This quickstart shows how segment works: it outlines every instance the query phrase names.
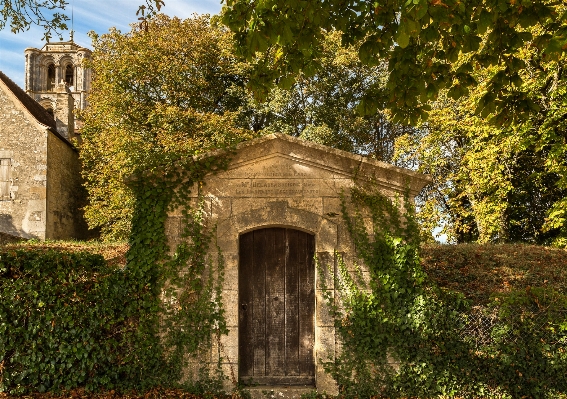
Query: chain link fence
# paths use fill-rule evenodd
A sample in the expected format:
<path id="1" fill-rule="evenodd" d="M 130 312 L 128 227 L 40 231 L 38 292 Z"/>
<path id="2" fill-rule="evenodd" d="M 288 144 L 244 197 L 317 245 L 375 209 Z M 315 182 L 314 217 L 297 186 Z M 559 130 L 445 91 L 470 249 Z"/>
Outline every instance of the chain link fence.
<path id="1" fill-rule="evenodd" d="M 460 335 L 463 340 L 470 342 L 477 348 L 481 348 L 499 344 L 524 344 L 530 342 L 538 341 L 544 344 L 567 348 L 567 309 L 554 315 L 554 320 L 563 320 L 563 323 L 551 322 L 548 313 L 544 311 L 529 312 L 523 312 L 505 317 L 500 316 L 497 309 L 491 309 L 483 307 L 475 307 L 468 313 L 461 315 L 462 324 Z"/>

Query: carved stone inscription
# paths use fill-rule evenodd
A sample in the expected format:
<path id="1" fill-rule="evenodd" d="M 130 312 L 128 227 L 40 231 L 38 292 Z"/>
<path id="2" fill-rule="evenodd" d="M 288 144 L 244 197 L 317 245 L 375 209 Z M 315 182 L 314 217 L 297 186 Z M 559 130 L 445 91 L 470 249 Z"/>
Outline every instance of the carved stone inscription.
<path id="1" fill-rule="evenodd" d="M 282 157 L 273 157 L 237 167 L 226 172 L 208 184 L 209 191 L 217 197 L 266 198 L 317 198 L 323 196 L 333 196 L 338 194 L 344 185 L 340 182 L 348 180 L 330 171 Z"/>
<path id="2" fill-rule="evenodd" d="M 275 178 L 332 178 L 333 174 L 326 170 L 303 163 L 297 160 L 288 158 L 283 156 L 272 156 L 272 157 L 261 159 L 257 159 L 253 162 L 247 162 L 227 171 L 224 175 L 229 178 L 264 178 L 268 179 Z"/>
<path id="3" fill-rule="evenodd" d="M 245 196 L 279 196 L 283 197 L 290 196 L 303 196 L 303 183 L 301 179 L 251 179 L 249 180 L 241 181 L 236 190 L 236 195 Z"/>
<path id="4" fill-rule="evenodd" d="M 300 169 L 307 169 L 301 165 L 293 164 L 289 164 L 285 165 L 281 164 L 273 164 L 271 165 L 264 165 L 261 170 L 256 177 L 277 178 L 277 177 L 294 178 L 298 178 L 307 176 L 306 171 Z"/>

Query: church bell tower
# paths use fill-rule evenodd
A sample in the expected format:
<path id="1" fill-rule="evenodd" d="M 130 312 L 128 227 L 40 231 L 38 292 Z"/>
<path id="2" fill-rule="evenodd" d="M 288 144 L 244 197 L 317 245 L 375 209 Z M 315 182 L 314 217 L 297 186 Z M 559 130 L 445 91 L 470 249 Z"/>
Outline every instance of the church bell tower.
<path id="1" fill-rule="evenodd" d="M 91 58 L 91 51 L 74 43 L 72 35 L 69 41 L 53 42 L 48 42 L 40 49 L 28 47 L 25 51 L 25 92 L 43 106 L 49 112 L 53 115 L 57 122 L 58 131 L 67 139 L 74 137 L 77 130 L 81 129 L 81 123 L 74 114 L 75 109 L 83 110 L 87 105 L 87 94 L 90 89 L 91 77 L 91 70 L 85 67 L 83 60 Z"/>

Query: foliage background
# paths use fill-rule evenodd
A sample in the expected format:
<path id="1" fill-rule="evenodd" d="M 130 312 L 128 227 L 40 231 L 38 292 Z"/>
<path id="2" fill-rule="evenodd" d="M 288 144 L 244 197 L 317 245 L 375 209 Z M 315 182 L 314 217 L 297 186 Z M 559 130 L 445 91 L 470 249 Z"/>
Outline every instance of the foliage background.
<path id="1" fill-rule="evenodd" d="M 442 226 L 450 242 L 526 242 L 538 244 L 564 246 L 565 231 L 563 213 L 567 187 L 565 183 L 566 147 L 566 129 L 561 116 L 567 112 L 564 63 L 551 58 L 531 41 L 517 47 L 515 66 L 517 78 L 497 84 L 496 79 L 505 75 L 512 66 L 484 68 L 479 64 L 471 73 L 478 85 L 471 88 L 464 97 L 452 90 L 443 90 L 433 102 L 428 121 L 412 132 L 398 139 L 394 158 L 399 165 L 413 167 L 432 176 L 435 181 L 421 195 L 421 222 L 428 235 L 435 227 Z M 484 106 L 486 93 L 494 92 L 494 85 L 511 93 L 520 92 L 528 99 L 498 111 L 493 107 Z M 471 56 L 462 53 L 455 61 L 452 68 L 457 70 L 470 61 Z M 534 37 L 542 33 L 540 26 L 524 30 Z"/>
<path id="2" fill-rule="evenodd" d="M 339 32 L 325 34 L 324 49 L 319 60 L 323 68 L 313 76 L 302 75 L 298 80 L 285 88 L 272 88 L 264 100 L 258 102 L 247 87 L 255 61 L 244 61 L 235 55 L 233 34 L 219 24 L 218 18 L 202 16 L 181 20 L 161 15 L 147 20 L 146 30 L 136 27 L 124 34 L 115 30 L 101 36 L 94 36 L 93 68 L 94 78 L 89 108 L 81 115 L 84 119 L 83 140 L 81 154 L 90 202 L 85 211 L 91 228 L 100 227 L 106 239 L 125 238 L 131 225 L 134 203 L 132 191 L 124 183 L 125 177 L 182 159 L 234 144 L 242 140 L 274 132 L 281 132 L 352 152 L 364 154 L 389 162 L 393 156 L 395 138 L 413 130 L 409 127 L 392 123 L 387 112 L 365 115 L 358 114 L 357 104 L 371 89 L 378 95 L 378 89 L 385 84 L 386 64 L 382 63 L 368 67 L 359 61 L 357 46 L 341 48 Z"/>
<path id="3" fill-rule="evenodd" d="M 134 27 L 127 35 L 115 30 L 101 36 L 93 36 L 94 53 L 91 65 L 95 77 L 89 99 L 89 107 L 82 115 L 84 122 L 81 150 L 85 183 L 90 201 L 85 214 L 91 228 L 100 227 L 107 238 L 128 238 L 134 204 L 134 195 L 124 182 L 126 177 L 164 165 L 169 165 L 183 157 L 190 157 L 210 150 L 229 146 L 241 140 L 253 137 L 251 132 L 240 127 L 236 110 L 239 104 L 232 94 L 233 87 L 240 85 L 237 71 L 240 64 L 229 50 L 229 36 L 224 29 L 210 24 L 207 15 L 183 20 L 160 15 L 148 21 L 146 28 Z"/>

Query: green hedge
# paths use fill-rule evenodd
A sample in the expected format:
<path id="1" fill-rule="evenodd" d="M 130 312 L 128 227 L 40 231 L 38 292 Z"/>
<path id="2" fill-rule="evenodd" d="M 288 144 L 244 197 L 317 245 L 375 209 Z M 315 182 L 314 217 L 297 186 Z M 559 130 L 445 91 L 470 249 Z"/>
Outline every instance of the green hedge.
<path id="1" fill-rule="evenodd" d="M 128 272 L 107 266 L 102 256 L 85 253 L 73 253 L 49 250 L 0 249 L 0 392 L 21 393 L 32 391 L 54 391 L 82 386 L 91 389 L 124 387 L 137 385 L 139 370 L 152 366 L 147 357 L 159 357 L 158 353 L 147 355 L 153 340 L 140 332 L 140 318 L 146 310 L 146 304 L 151 302 L 151 294 L 144 284 L 132 280 Z"/>

